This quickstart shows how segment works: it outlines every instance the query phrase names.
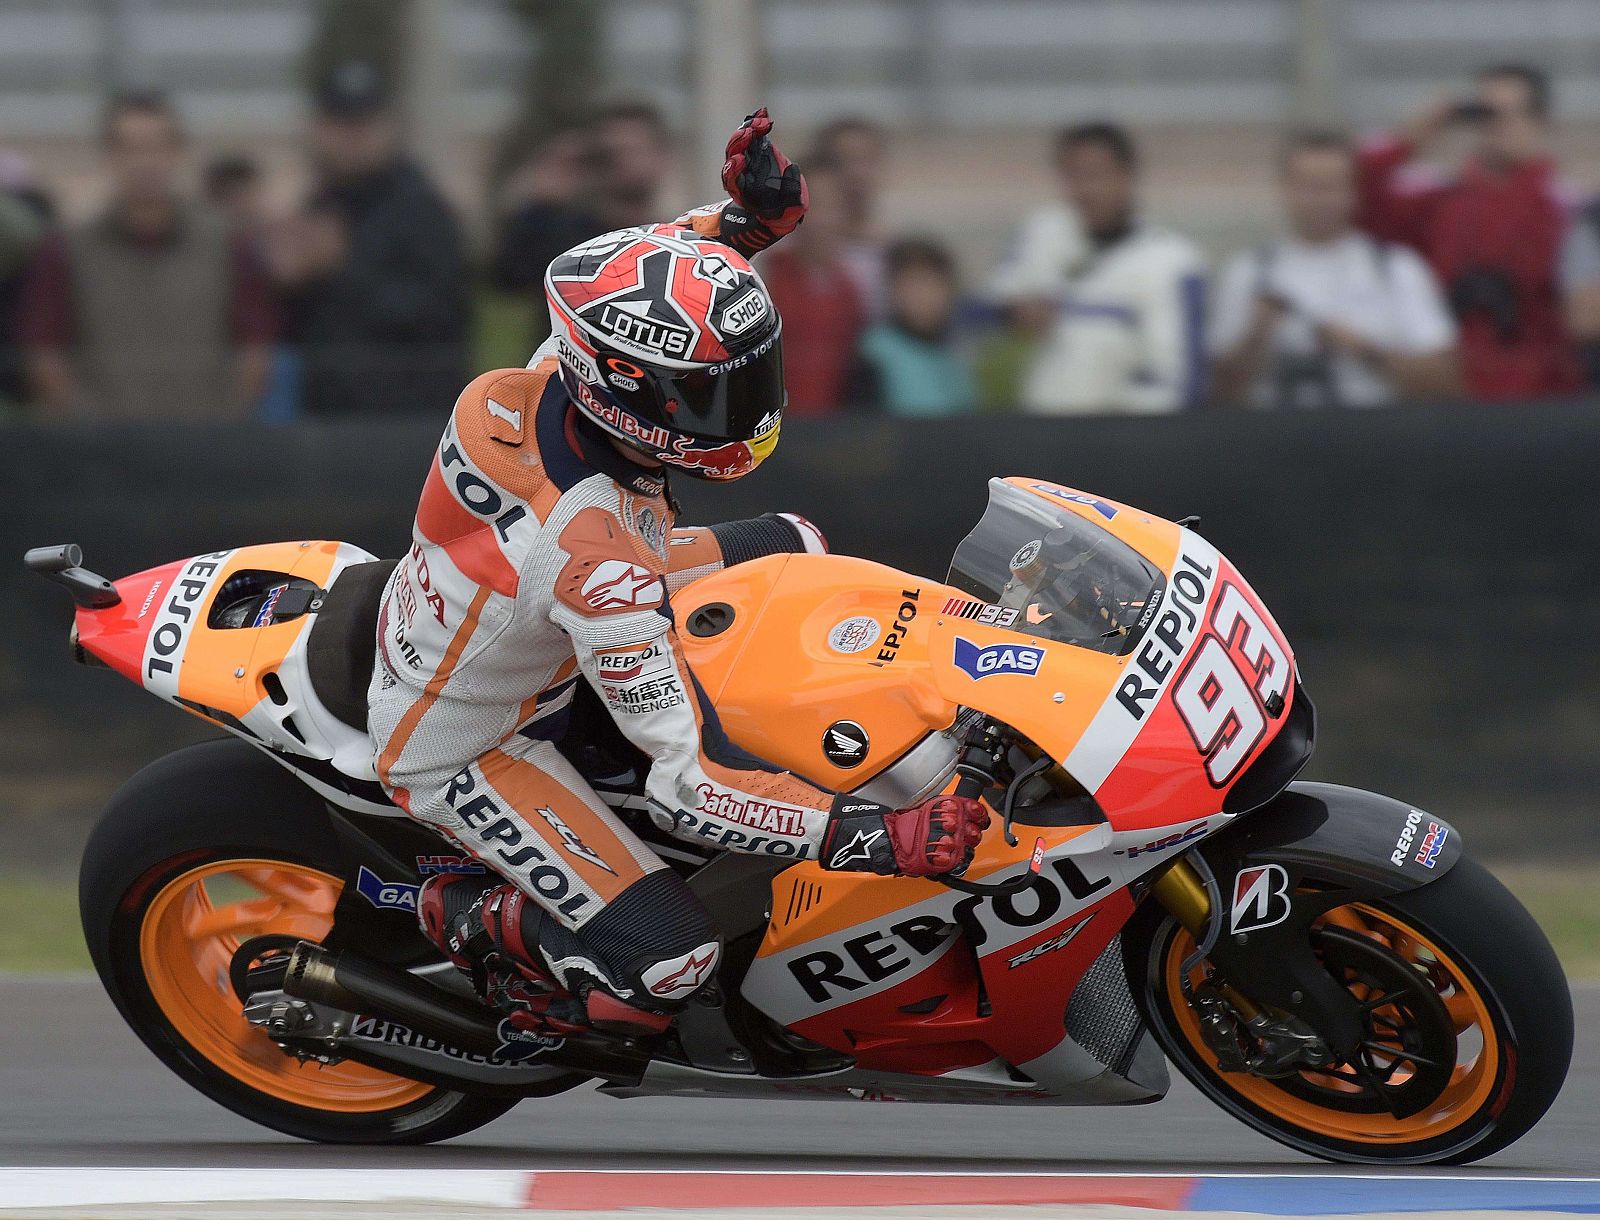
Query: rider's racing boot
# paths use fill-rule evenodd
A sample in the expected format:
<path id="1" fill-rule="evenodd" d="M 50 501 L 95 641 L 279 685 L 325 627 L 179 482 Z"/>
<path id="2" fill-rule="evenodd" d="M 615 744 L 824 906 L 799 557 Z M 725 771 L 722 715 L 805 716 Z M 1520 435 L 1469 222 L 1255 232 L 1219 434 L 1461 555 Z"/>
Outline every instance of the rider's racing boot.
<path id="1" fill-rule="evenodd" d="M 609 992 L 609 977 L 587 957 L 573 954 L 578 939 L 550 919 L 513 884 L 468 877 L 443 875 L 430 878 L 418 889 L 418 920 L 424 933 L 459 968 L 470 974 L 484 999 L 507 1014 L 514 1027 L 531 1031 L 564 1034 L 589 1028 L 631 1037 L 663 1032 L 671 1023 L 671 1014 L 638 1008 Z M 554 960 L 542 940 L 562 941 Z M 568 967 L 559 978 L 552 968 L 552 960 Z"/>

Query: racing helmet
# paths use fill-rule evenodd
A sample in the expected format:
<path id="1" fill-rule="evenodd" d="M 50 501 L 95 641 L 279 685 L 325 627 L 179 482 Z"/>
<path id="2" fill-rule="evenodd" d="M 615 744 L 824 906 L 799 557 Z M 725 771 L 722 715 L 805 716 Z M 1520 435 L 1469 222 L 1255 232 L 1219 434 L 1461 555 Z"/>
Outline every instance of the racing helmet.
<path id="1" fill-rule="evenodd" d="M 592 239 L 555 258 L 546 271 L 545 288 L 563 383 L 577 407 L 610 435 L 640 452 L 702 479 L 733 480 L 751 472 L 776 447 L 784 398 L 780 316 L 761 278 L 742 254 L 684 228 L 664 226 L 620 230 Z"/>

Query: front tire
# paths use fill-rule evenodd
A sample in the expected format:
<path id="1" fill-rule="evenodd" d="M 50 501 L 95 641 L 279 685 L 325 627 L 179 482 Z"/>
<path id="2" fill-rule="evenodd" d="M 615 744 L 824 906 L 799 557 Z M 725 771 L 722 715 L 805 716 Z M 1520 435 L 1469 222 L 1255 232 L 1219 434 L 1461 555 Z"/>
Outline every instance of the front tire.
<path id="1" fill-rule="evenodd" d="M 1426 1089 L 1431 1100 L 1415 1114 L 1397 1119 L 1386 1104 L 1385 1089 L 1366 1084 L 1348 1064 L 1335 1071 L 1304 1071 L 1279 1080 L 1221 1070 L 1181 989 L 1181 964 L 1195 946 L 1189 934 L 1152 902 L 1132 921 L 1124 939 L 1134 996 L 1169 1058 L 1210 1099 L 1251 1127 L 1279 1142 L 1330 1161 L 1369 1164 L 1464 1164 L 1506 1148 L 1533 1127 L 1553 1103 L 1567 1075 L 1573 1044 L 1573 1014 L 1568 984 L 1548 940 L 1520 903 L 1483 867 L 1464 856 L 1446 875 L 1420 888 L 1332 910 L 1311 931 L 1324 965 L 1372 1009 L 1373 1063 L 1391 1069 L 1392 1091 Z M 1248 994 L 1249 979 L 1232 980 Z"/>
<path id="2" fill-rule="evenodd" d="M 317 797 L 276 764 L 243 742 L 222 739 L 179 751 L 143 769 L 114 797 L 88 841 L 80 873 L 80 911 L 91 958 L 112 1001 L 134 1032 L 174 1072 L 209 1098 L 252 1121 L 297 1138 L 332 1143 L 417 1144 L 447 1139 L 486 1124 L 512 1108 L 517 1100 L 468 1095 L 348 1061 L 329 1067 L 295 1061 L 245 1020 L 228 980 L 228 963 L 242 939 L 271 932 L 316 941 L 326 934 L 341 885 L 341 854 L 326 811 Z"/>

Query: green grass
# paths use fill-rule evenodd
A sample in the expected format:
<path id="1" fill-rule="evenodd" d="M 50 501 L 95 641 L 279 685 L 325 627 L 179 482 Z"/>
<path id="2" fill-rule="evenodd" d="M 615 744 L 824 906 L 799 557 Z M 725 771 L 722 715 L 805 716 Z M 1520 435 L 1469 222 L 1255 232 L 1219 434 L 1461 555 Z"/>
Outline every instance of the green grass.
<path id="1" fill-rule="evenodd" d="M 499 293 L 484 293 L 476 300 L 473 328 L 473 353 L 475 370 L 523 367 L 533 353 L 532 338 L 535 332 L 536 307 L 532 298 Z"/>
<path id="2" fill-rule="evenodd" d="M 51 972 L 88 969 L 90 964 L 81 934 L 74 881 L 63 879 L 58 885 L 0 876 L 0 971 Z M 1555 946 L 1571 979 L 1600 980 L 1600 866 L 1569 866 L 1556 869 L 1523 865 L 1499 867 L 1494 871 L 1532 912 Z"/>
<path id="3" fill-rule="evenodd" d="M 1560 866 L 1553 868 L 1524 865 L 1508 866 L 1492 869 L 1502 882 L 1519 898 L 1542 927 L 1556 949 L 1570 978 L 1600 981 L 1600 866 Z"/>
<path id="4" fill-rule="evenodd" d="M 67 878 L 54 884 L 12 878 L 0 879 L 0 971 L 53 972 L 90 969 L 90 961 L 82 936 L 78 911 L 76 882 Z"/>

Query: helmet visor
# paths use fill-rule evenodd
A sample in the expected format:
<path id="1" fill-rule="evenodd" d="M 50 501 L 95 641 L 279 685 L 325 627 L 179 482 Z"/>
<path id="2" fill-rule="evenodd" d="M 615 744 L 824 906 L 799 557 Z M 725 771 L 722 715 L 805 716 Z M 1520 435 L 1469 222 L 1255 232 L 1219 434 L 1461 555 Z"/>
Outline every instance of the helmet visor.
<path id="1" fill-rule="evenodd" d="M 772 428 L 784 403 L 782 348 L 776 333 L 751 352 L 710 367 L 684 372 L 645 368 L 639 363 L 613 353 L 602 353 L 599 364 L 607 393 L 628 411 L 678 432 L 713 441 L 748 441 Z"/>

